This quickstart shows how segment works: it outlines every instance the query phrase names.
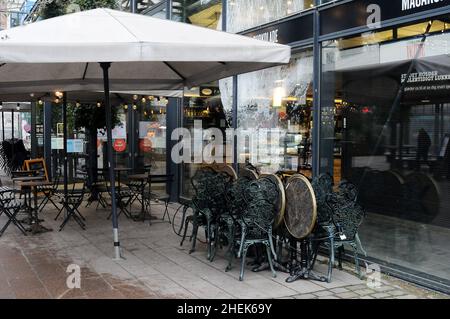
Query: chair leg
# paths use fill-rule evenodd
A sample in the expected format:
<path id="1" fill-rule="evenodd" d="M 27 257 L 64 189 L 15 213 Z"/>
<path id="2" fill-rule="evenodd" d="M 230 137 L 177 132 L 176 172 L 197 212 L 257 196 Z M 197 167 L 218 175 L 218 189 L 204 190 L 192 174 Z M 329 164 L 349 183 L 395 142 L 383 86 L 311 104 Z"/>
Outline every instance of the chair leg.
<path id="1" fill-rule="evenodd" d="M 193 225 L 193 229 L 191 238 L 192 242 L 191 250 L 189 251 L 189 255 L 190 254 L 195 251 L 196 243 L 197 239 L 198 227 L 199 227 L 198 223 L 195 219 L 195 216 L 194 218 Z"/>
<path id="2" fill-rule="evenodd" d="M 356 233 L 355 238 L 355 240 L 357 247 L 362 254 L 366 257 L 367 257 L 367 252 L 363 249 L 361 241 L 359 237 L 358 233 Z"/>
<path id="3" fill-rule="evenodd" d="M 334 266 L 335 259 L 334 248 L 334 240 L 333 236 L 332 236 L 329 241 L 329 261 L 327 278 L 327 282 L 329 283 L 331 282 L 332 270 Z"/>
<path id="4" fill-rule="evenodd" d="M 358 249 L 356 245 L 352 245 L 354 252 L 355 269 L 357 273 L 359 278 L 362 279 L 362 276 L 359 261 L 358 253 Z"/>
<path id="5" fill-rule="evenodd" d="M 186 237 L 189 223 L 189 220 L 191 219 L 187 218 L 186 218 L 185 222 L 185 226 L 183 236 L 181 241 L 180 246 L 182 246 Z"/>
<path id="6" fill-rule="evenodd" d="M 273 277 L 276 278 L 277 275 L 275 270 L 273 266 L 271 250 L 270 245 L 271 245 L 269 242 L 268 246 L 266 243 L 266 252 L 269 265 L 272 272 Z"/>
<path id="7" fill-rule="evenodd" d="M 207 221 L 206 231 L 207 249 L 207 259 L 210 260 L 211 256 L 211 248 L 212 250 L 211 243 L 211 226 L 210 221 Z"/>
<path id="8" fill-rule="evenodd" d="M 274 257 L 274 260 L 277 261 L 277 257 L 274 246 L 272 233 L 273 232 L 269 231 L 269 236 L 268 240 L 269 238 L 270 249 Z"/>
<path id="9" fill-rule="evenodd" d="M 343 269 L 342 264 L 342 257 L 345 253 L 345 250 L 343 245 L 341 245 L 340 247 L 339 245 L 338 252 L 338 267 L 341 271 Z"/>
<path id="10" fill-rule="evenodd" d="M 162 221 L 163 220 L 164 221 L 165 219 L 166 213 L 168 217 L 169 224 L 171 224 L 170 216 L 168 210 L 168 206 L 169 202 L 167 200 L 165 203 L 165 209 L 163 217 Z"/>
<path id="11" fill-rule="evenodd" d="M 240 272 L 239 281 L 243 281 L 244 276 L 245 264 L 246 266 L 245 262 L 248 249 L 250 245 L 247 243 L 246 242 L 243 246 L 242 252 L 241 267 Z"/>
<path id="12" fill-rule="evenodd" d="M 58 213 L 54 219 L 56 221 L 57 220 L 64 209 L 65 207 L 64 203 L 63 205 L 60 209 Z"/>
<path id="13" fill-rule="evenodd" d="M 246 236 L 246 227 L 244 226 L 242 226 L 241 233 L 241 238 L 240 245 L 238 253 L 238 258 L 241 258 L 243 251 L 245 238 Z"/>

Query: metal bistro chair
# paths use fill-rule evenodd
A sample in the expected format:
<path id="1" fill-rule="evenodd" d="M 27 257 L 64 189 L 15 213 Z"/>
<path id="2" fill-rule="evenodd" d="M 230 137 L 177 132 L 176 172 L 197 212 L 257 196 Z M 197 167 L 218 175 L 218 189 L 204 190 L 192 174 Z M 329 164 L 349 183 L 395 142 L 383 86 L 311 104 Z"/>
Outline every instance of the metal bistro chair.
<path id="1" fill-rule="evenodd" d="M 257 179 L 258 177 L 257 173 L 248 169 L 243 169 L 239 171 L 239 176 L 237 180 L 233 182 L 227 190 L 226 195 L 228 207 L 226 213 L 220 216 L 221 233 L 225 236 L 228 246 L 228 257 L 232 259 L 235 253 L 236 237 L 241 235 L 235 232 L 240 231 L 239 223 L 247 207 L 247 202 L 244 194 L 251 182 Z M 227 266 L 226 271 L 231 270 Z"/>
<path id="2" fill-rule="evenodd" d="M 223 212 L 226 207 L 226 198 L 225 193 L 230 180 L 229 174 L 217 172 L 209 167 L 205 167 L 196 171 L 191 181 L 195 194 L 190 204 L 194 214 L 187 217 L 185 221 L 185 225 L 184 234 L 180 245 L 182 245 L 186 237 L 188 225 L 191 222 L 193 226 L 190 238 L 193 244 L 189 253 L 195 252 L 198 230 L 199 227 L 204 227 L 207 243 L 207 259 L 212 260 L 214 256 L 213 245 L 214 241 L 217 236 L 216 232 L 218 225 L 219 217 Z"/>
<path id="3" fill-rule="evenodd" d="M 23 207 L 23 201 L 15 199 L 15 195 L 14 190 L 8 187 L 0 187 L 0 215 L 5 214 L 8 219 L 4 226 L 0 230 L 0 238 L 12 222 L 25 236 L 27 235 L 26 230 L 19 220 L 18 221 L 16 217 L 19 212 Z"/>
<path id="4" fill-rule="evenodd" d="M 242 216 L 238 221 L 241 234 L 240 238 L 237 238 L 235 243 L 239 248 L 237 255 L 238 258 L 241 258 L 241 266 L 239 280 L 242 281 L 244 277 L 245 263 L 248 250 L 250 246 L 258 244 L 263 244 L 266 248 L 267 259 L 274 278 L 276 275 L 273 265 L 272 257 L 276 256 L 273 244 L 272 235 L 272 230 L 274 219 L 277 213 L 278 207 L 276 204 L 279 195 L 278 186 L 269 178 L 264 176 L 256 180 L 251 182 L 244 193 L 247 204 Z M 233 257 L 231 253 L 227 270 L 231 269 Z"/>
<path id="5" fill-rule="evenodd" d="M 331 282 L 332 271 L 335 261 L 335 251 L 338 250 L 338 266 L 342 269 L 342 257 L 345 252 L 344 247 L 346 245 L 352 247 L 354 254 L 355 267 L 358 274 L 361 278 L 361 274 L 358 255 L 358 250 L 365 255 L 367 255 L 362 246 L 358 234 L 358 229 L 362 222 L 365 215 L 365 211 L 357 202 L 357 191 L 355 186 L 347 181 L 343 181 L 339 184 L 337 193 L 332 191 L 332 178 L 328 175 L 322 175 L 313 181 L 313 187 L 316 195 L 318 207 L 318 220 L 312 241 L 315 246 L 313 250 L 314 254 L 311 267 L 314 265 L 320 245 L 324 247 L 329 251 L 329 259 L 327 281 Z"/>
<path id="6" fill-rule="evenodd" d="M 134 195 L 130 189 L 121 184 L 120 186 L 116 183 L 115 192 L 116 203 L 118 210 L 118 217 L 123 213 L 127 218 L 131 219 L 133 217 L 128 209 L 128 207 Z M 102 191 L 106 190 L 107 193 L 112 200 L 111 184 L 109 176 L 109 171 L 105 169 L 102 170 L 103 182 L 104 185 Z M 112 215 L 112 210 L 107 219 L 109 220 Z"/>
<path id="7" fill-rule="evenodd" d="M 169 225 L 171 222 L 168 207 L 170 200 L 170 194 L 164 191 L 158 191 L 151 189 L 154 184 L 167 184 L 173 182 L 173 174 L 169 174 L 153 175 L 149 174 L 147 183 L 149 188 L 148 192 L 144 192 L 144 199 L 148 210 L 150 210 L 151 201 L 158 203 L 152 205 L 164 205 L 164 213 L 162 219 L 164 221 L 167 214 Z"/>
<path id="8" fill-rule="evenodd" d="M 54 177 L 52 185 L 46 186 L 38 186 L 37 189 L 37 193 L 42 195 L 43 193 L 44 197 L 38 207 L 39 211 L 42 211 L 46 206 L 49 202 L 59 211 L 61 209 L 57 205 L 53 199 L 56 195 L 57 196 L 59 200 L 61 198 L 61 194 L 58 189 L 62 174 L 61 170 L 57 168 L 56 176 Z"/>
<path id="9" fill-rule="evenodd" d="M 72 184 L 72 188 L 69 189 L 67 199 L 63 197 L 61 202 L 63 205 L 55 220 L 57 219 L 59 215 L 63 212 L 65 207 L 67 209 L 67 213 L 64 220 L 60 226 L 59 232 L 64 228 L 67 223 L 71 218 L 75 220 L 80 227 L 84 230 L 86 226 L 84 222 L 86 220 L 80 212 L 79 208 L 83 201 L 86 193 L 86 188 L 87 178 L 75 178 Z"/>

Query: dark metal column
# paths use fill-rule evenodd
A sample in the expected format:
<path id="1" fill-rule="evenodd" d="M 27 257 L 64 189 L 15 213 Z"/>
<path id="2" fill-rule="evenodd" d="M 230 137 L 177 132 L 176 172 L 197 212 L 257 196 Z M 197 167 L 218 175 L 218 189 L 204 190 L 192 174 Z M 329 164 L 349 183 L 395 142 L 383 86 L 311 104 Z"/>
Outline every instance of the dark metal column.
<path id="1" fill-rule="evenodd" d="M 166 18 L 167 20 L 171 20 L 172 18 L 172 0 L 166 0 Z"/>
<path id="2" fill-rule="evenodd" d="M 233 76 L 233 82 L 232 89 L 233 93 L 232 98 L 232 123 L 233 129 L 235 133 L 233 137 L 233 167 L 237 173 L 239 169 L 238 156 L 238 151 L 237 138 L 236 131 L 238 127 L 238 118 L 237 120 L 238 113 L 238 109 L 237 111 L 238 105 L 238 76 Z"/>
<path id="3" fill-rule="evenodd" d="M 4 118 L 4 111 L 1 112 L 2 116 L 2 141 L 6 140 L 5 139 L 5 127 L 4 123 L 5 125 Z"/>
<path id="4" fill-rule="evenodd" d="M 51 102 L 44 102 L 44 124 L 43 122 L 44 128 L 44 157 L 48 171 L 49 178 L 53 177 L 52 176 L 52 170 L 48 168 L 50 168 L 52 164 L 51 159 L 52 158 L 51 141 L 52 118 L 52 106 Z"/>
<path id="5" fill-rule="evenodd" d="M 182 98 L 168 98 L 166 125 L 167 126 L 166 133 L 166 174 L 173 175 L 172 182 L 166 185 L 167 193 L 171 196 L 170 200 L 175 202 L 178 201 L 180 193 L 180 170 L 181 164 L 177 164 L 172 161 L 171 154 L 171 150 L 178 141 L 172 141 L 171 136 L 173 131 L 180 126 L 180 117 L 182 105 Z"/>
<path id="6" fill-rule="evenodd" d="M 227 31 L 227 12 L 228 14 L 227 7 L 227 0 L 222 0 L 222 31 Z"/>
<path id="7" fill-rule="evenodd" d="M 36 158 L 37 156 L 37 138 L 36 134 L 37 114 L 37 106 L 36 102 L 31 102 L 31 158 Z"/>
<path id="8" fill-rule="evenodd" d="M 137 9 L 137 0 L 130 0 L 130 9 L 131 13 L 136 13 Z"/>
<path id="9" fill-rule="evenodd" d="M 103 62 L 100 65 L 103 71 L 104 91 L 106 120 L 107 140 L 107 153 L 109 173 L 110 184 L 111 192 L 111 206 L 113 230 L 114 245 L 115 255 L 115 259 L 121 259 L 121 255 L 120 246 L 118 224 L 117 208 L 115 184 L 115 172 L 114 170 L 115 166 L 113 154 L 112 139 L 112 116 L 110 100 L 109 81 L 109 69 L 111 64 Z"/>
<path id="10" fill-rule="evenodd" d="M 12 145 L 11 143 L 12 150 L 11 148 L 12 154 L 12 158 L 13 160 L 15 155 L 14 144 L 15 146 L 14 141 L 14 110 L 12 110 L 11 113 L 11 135 Z"/>
<path id="11" fill-rule="evenodd" d="M 65 203 L 67 203 L 68 195 L 68 168 L 67 147 L 67 93 L 63 91 L 63 103 L 62 108 L 63 118 L 63 166 L 64 174 L 63 178 L 64 186 L 64 193 Z"/>
<path id="12" fill-rule="evenodd" d="M 320 28 L 320 19 L 319 12 L 316 8 L 314 11 L 314 27 L 313 36 L 314 40 L 313 47 L 314 60 L 313 65 L 313 118 L 312 141 L 312 170 L 313 176 L 318 176 L 320 172 L 320 135 L 321 125 L 320 127 L 321 119 L 320 83 L 321 75 L 321 48 L 319 40 Z M 319 0 L 316 0 L 315 2 L 316 7 L 319 3 Z"/>

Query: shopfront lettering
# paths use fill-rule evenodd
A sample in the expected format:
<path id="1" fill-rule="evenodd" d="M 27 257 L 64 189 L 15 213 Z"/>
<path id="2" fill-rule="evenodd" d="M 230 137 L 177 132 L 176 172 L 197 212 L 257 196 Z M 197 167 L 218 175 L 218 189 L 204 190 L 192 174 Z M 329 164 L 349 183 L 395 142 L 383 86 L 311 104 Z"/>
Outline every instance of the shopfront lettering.
<path id="1" fill-rule="evenodd" d="M 443 2 L 446 0 L 402 0 L 402 11 L 407 11 L 413 9 L 425 7 L 436 3 Z"/>
<path id="2" fill-rule="evenodd" d="M 266 41 L 274 43 L 278 43 L 278 29 L 274 29 L 274 30 L 269 31 L 253 36 L 253 38 L 264 41 Z"/>

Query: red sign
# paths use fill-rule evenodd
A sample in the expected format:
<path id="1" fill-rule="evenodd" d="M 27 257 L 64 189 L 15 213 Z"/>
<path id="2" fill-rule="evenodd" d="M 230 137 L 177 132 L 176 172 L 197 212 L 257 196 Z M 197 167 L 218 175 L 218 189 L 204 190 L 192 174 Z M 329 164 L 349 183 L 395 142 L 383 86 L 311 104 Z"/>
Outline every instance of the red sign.
<path id="1" fill-rule="evenodd" d="M 114 142 L 113 147 L 116 152 L 122 152 L 126 150 L 126 140 L 122 139 L 116 139 Z"/>
<path id="2" fill-rule="evenodd" d="M 152 148 L 152 143 L 150 139 L 144 138 L 145 139 L 140 139 L 139 146 L 140 150 L 145 153 L 151 152 Z"/>

